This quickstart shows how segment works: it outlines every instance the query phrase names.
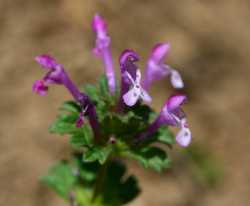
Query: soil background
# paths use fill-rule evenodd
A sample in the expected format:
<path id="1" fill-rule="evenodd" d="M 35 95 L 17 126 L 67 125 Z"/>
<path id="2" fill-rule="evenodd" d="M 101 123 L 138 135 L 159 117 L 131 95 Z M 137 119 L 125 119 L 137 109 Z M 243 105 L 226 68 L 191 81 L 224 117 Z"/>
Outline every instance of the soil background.
<path id="1" fill-rule="evenodd" d="M 130 206 L 173 206 L 186 205 L 221 206 L 250 205 L 250 136 L 250 112 L 249 108 L 250 100 L 249 88 L 250 84 L 250 2 L 246 0 L 195 0 L 183 1 L 161 0 L 36 0 L 0 0 L 0 113 L 0 205 L 15 206 L 42 206 L 68 205 L 38 181 L 39 176 L 46 173 L 48 167 L 57 160 L 68 155 L 70 150 L 67 144 L 68 138 L 49 134 L 46 130 L 57 114 L 57 109 L 61 102 L 71 98 L 63 87 L 52 87 L 46 97 L 37 96 L 31 92 L 32 83 L 44 73 L 33 59 L 37 54 L 48 53 L 56 57 L 60 63 L 64 64 L 73 80 L 80 86 L 85 83 L 94 83 L 103 71 L 101 62 L 92 55 L 91 50 L 94 44 L 94 37 L 91 27 L 91 19 L 97 11 L 106 18 L 109 25 L 109 33 L 112 37 L 112 50 L 118 72 L 118 55 L 126 48 L 132 48 L 141 55 L 140 65 L 142 69 L 153 45 L 159 42 L 170 42 L 172 47 L 167 62 L 181 72 L 186 84 L 185 92 L 189 97 L 189 101 L 185 108 L 194 137 L 193 142 L 203 144 L 223 166 L 225 173 L 223 180 L 217 188 L 200 193 L 200 188 L 191 181 L 184 168 L 179 165 L 178 172 L 166 172 L 162 174 L 147 172 L 131 162 L 132 170 L 139 176 L 143 190 L 142 195 Z M 157 111 L 168 96 L 173 92 L 167 78 L 154 85 L 150 92 L 154 98 L 153 105 Z"/>

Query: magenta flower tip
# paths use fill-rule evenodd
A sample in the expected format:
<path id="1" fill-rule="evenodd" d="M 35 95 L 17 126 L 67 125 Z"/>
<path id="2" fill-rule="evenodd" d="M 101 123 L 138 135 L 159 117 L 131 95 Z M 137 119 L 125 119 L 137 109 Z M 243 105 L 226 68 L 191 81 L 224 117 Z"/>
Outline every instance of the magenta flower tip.
<path id="1" fill-rule="evenodd" d="M 98 14 L 96 14 L 93 19 L 92 24 L 93 31 L 97 33 L 105 33 L 106 35 L 107 29 L 107 24 L 105 20 Z"/>
<path id="2" fill-rule="evenodd" d="M 48 90 L 48 87 L 43 80 L 36 80 L 33 85 L 32 90 L 34 92 L 40 95 L 41 96 L 47 95 L 46 94 Z"/>
<path id="3" fill-rule="evenodd" d="M 96 33 L 96 43 L 95 47 L 92 51 L 93 54 L 98 57 L 101 57 L 104 64 L 105 73 L 108 80 L 109 89 L 112 95 L 113 94 L 115 93 L 116 85 L 115 74 L 113 66 L 113 62 L 111 53 L 110 48 L 111 38 L 108 36 L 107 31 L 107 25 L 104 19 L 98 14 L 96 14 L 93 19 L 92 24 L 93 31 Z"/>
<path id="4" fill-rule="evenodd" d="M 46 54 L 42 54 L 44 55 L 40 55 L 36 57 L 35 58 L 35 59 L 37 62 L 38 63 L 44 68 L 47 69 L 52 69 L 58 65 L 55 59 L 50 56 Z"/>
<path id="5" fill-rule="evenodd" d="M 120 56 L 119 60 L 120 64 L 121 65 L 125 64 L 128 61 L 133 63 L 134 62 L 140 61 L 139 60 L 139 55 L 137 53 L 130 49 L 125 49 L 127 50 L 124 50 Z"/>
<path id="6" fill-rule="evenodd" d="M 170 49 L 170 44 L 168 43 L 159 43 L 155 45 L 152 50 L 151 54 L 151 58 L 155 60 L 154 61 L 159 63 L 163 61 L 167 54 Z"/>
<path id="7" fill-rule="evenodd" d="M 168 53 L 170 48 L 170 44 L 168 43 L 157 43 L 153 48 L 145 70 L 145 76 L 144 80 L 143 85 L 145 89 L 148 89 L 152 82 L 156 80 L 159 80 L 165 76 L 171 75 L 170 76 L 170 81 L 174 88 L 179 89 L 184 87 L 184 85 L 183 81 L 179 72 L 169 66 L 165 64 L 164 63 L 166 57 Z"/>
<path id="8" fill-rule="evenodd" d="M 172 96 L 168 99 L 166 104 L 167 106 L 168 111 L 173 111 L 181 107 L 181 105 L 183 105 L 187 100 L 187 99 L 186 95 L 177 94 L 179 95 L 174 95 Z"/>

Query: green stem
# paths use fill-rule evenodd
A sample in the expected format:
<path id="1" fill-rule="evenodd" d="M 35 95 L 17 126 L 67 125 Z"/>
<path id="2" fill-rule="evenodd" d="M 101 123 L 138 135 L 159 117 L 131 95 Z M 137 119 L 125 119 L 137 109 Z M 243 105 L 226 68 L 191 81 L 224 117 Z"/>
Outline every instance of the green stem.
<path id="1" fill-rule="evenodd" d="M 98 172 L 97 178 L 94 186 L 94 190 L 92 200 L 92 203 L 96 198 L 102 191 L 103 187 L 103 183 L 105 178 L 108 166 L 110 161 L 110 156 L 106 161 L 101 167 Z"/>

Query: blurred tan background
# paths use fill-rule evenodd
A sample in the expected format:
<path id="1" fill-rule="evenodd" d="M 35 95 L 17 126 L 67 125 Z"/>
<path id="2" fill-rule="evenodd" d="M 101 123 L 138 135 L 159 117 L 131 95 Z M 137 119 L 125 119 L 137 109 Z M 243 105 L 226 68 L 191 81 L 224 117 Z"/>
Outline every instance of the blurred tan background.
<path id="1" fill-rule="evenodd" d="M 62 101 L 71 98 L 63 87 L 52 87 L 46 97 L 37 96 L 31 92 L 32 82 L 42 76 L 43 72 L 33 59 L 37 54 L 49 53 L 57 58 L 65 66 L 73 79 L 78 85 L 95 82 L 103 70 L 100 61 L 91 55 L 91 49 L 95 43 L 90 23 L 93 16 L 97 11 L 106 18 L 109 24 L 109 33 L 112 37 L 112 49 L 117 66 L 119 53 L 126 48 L 132 48 L 140 54 L 142 68 L 153 45 L 158 42 L 168 41 L 173 45 L 167 62 L 182 72 L 186 87 L 185 91 L 191 99 L 185 108 L 194 137 L 193 142 L 200 143 L 206 146 L 223 166 L 225 171 L 224 181 L 215 189 L 200 193 L 198 188 L 190 179 L 184 168 L 179 165 L 179 173 L 167 172 L 161 175 L 143 171 L 140 167 L 134 166 L 134 172 L 140 176 L 143 192 L 139 199 L 130 204 L 134 206 L 187 206 L 200 205 L 207 206 L 250 205 L 250 141 L 249 137 L 250 129 L 249 90 L 250 82 L 250 2 L 246 0 L 194 0 L 184 1 L 162 0 L 0 0 L 0 95 L 1 99 L 0 104 L 0 205 L 17 206 L 44 206 L 67 205 L 37 180 L 55 160 L 68 155 L 67 137 L 52 136 L 47 132 L 47 128 L 56 116 L 58 107 Z M 165 79 L 152 87 L 151 93 L 154 98 L 154 107 L 158 110 L 171 91 L 169 81 Z"/>

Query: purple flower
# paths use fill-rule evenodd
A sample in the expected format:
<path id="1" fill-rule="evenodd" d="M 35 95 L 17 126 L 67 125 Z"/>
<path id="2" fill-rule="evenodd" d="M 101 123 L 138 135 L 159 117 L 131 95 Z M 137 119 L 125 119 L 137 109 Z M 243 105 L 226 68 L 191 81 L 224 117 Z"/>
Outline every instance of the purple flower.
<path id="1" fill-rule="evenodd" d="M 175 126 L 180 128 L 180 131 L 177 133 L 176 138 L 177 143 L 181 146 L 185 147 L 189 145 L 191 141 L 191 132 L 189 128 L 187 123 L 185 114 L 181 108 L 181 105 L 185 103 L 186 99 L 187 99 L 185 95 L 177 95 L 170 97 L 166 102 L 161 111 L 160 114 L 152 124 L 142 133 L 137 137 L 136 142 L 140 142 L 150 137 L 150 135 L 151 135 L 158 130 L 160 126 L 165 125 Z"/>
<path id="2" fill-rule="evenodd" d="M 40 80 L 35 81 L 34 85 L 33 86 L 33 91 L 37 93 L 42 96 L 45 95 L 48 90 L 48 86 L 51 84 L 63 84 L 63 79 L 65 78 L 66 74 L 63 68 L 63 66 L 57 63 L 56 60 L 48 55 L 39 55 L 41 56 L 37 56 L 35 59 L 47 72 L 44 77 Z"/>
<path id="3" fill-rule="evenodd" d="M 46 94 L 48 90 L 48 86 L 45 84 L 44 80 L 36 80 L 33 85 L 32 90 L 34 92 L 40 95 L 41 96 L 47 95 Z"/>
<path id="4" fill-rule="evenodd" d="M 78 118 L 76 122 L 76 127 L 79 128 L 83 126 L 81 125 L 83 125 L 85 121 L 84 116 L 88 109 L 88 104 L 80 113 Z"/>
<path id="5" fill-rule="evenodd" d="M 144 80 L 143 85 L 145 89 L 148 89 L 152 82 L 156 80 L 158 80 L 164 77 L 165 76 L 170 75 L 170 81 L 174 88 L 183 88 L 184 84 L 180 75 L 179 72 L 173 69 L 168 65 L 164 64 L 164 61 L 168 52 L 170 48 L 170 45 L 166 43 L 165 44 L 161 43 L 156 45 L 155 46 L 152 50 L 151 54 L 146 66 L 145 72 L 145 76 Z"/>
<path id="6" fill-rule="evenodd" d="M 55 59 L 54 59 L 50 56 L 45 54 L 43 55 L 37 56 L 35 59 L 43 68 L 48 69 L 52 69 L 56 67 L 58 65 Z"/>
<path id="7" fill-rule="evenodd" d="M 35 59 L 47 72 L 44 77 L 40 80 L 35 81 L 32 90 L 42 96 L 44 96 L 48 90 L 48 86 L 52 84 L 55 84 L 64 85 L 69 91 L 78 103 L 80 104 L 81 108 L 85 108 L 80 115 L 76 123 L 77 127 L 78 125 L 80 128 L 84 121 L 84 116 L 85 112 L 88 115 L 90 124 L 93 129 L 96 138 L 98 138 L 100 129 L 99 123 L 97 117 L 95 106 L 89 98 L 88 96 L 83 93 L 80 92 L 74 83 L 73 83 L 64 69 L 64 67 L 56 62 L 56 60 L 48 55 L 41 55 L 35 58 Z"/>
<path id="8" fill-rule="evenodd" d="M 48 55 L 40 55 L 35 58 L 35 59 L 47 72 L 41 80 L 36 80 L 33 86 L 33 91 L 37 93 L 42 96 L 45 95 L 48 90 L 49 85 L 54 84 L 61 85 L 63 84 L 71 93 L 76 100 L 76 101 L 80 102 L 81 101 L 85 98 L 86 99 L 83 94 L 82 94 L 71 80 L 65 70 L 63 66 L 57 63 L 55 59 Z"/>
<path id="9" fill-rule="evenodd" d="M 126 105 L 131 106 L 135 105 L 135 104 L 138 100 L 140 98 L 146 102 L 148 102 L 148 103 L 152 101 L 151 97 L 148 94 L 141 86 L 140 84 L 141 78 L 141 73 L 139 69 L 137 69 L 136 73 L 136 77 L 135 81 L 132 77 L 127 71 L 125 72 L 130 81 L 132 85 L 132 87 L 127 93 L 123 95 L 123 99 Z"/>
<path id="10" fill-rule="evenodd" d="M 124 102 L 124 98 L 123 96 L 129 91 L 131 83 L 132 83 L 131 80 L 132 78 L 134 82 L 136 79 L 136 72 L 138 69 L 137 65 L 134 63 L 136 62 L 140 59 L 139 58 L 138 54 L 131 50 L 130 50 L 126 49 L 128 50 L 123 51 L 119 59 L 120 64 L 121 76 L 121 87 L 119 105 L 119 110 L 123 110 L 123 109 L 125 106 Z M 129 78 L 128 74 L 130 75 L 131 79 Z"/>
<path id="11" fill-rule="evenodd" d="M 84 116 L 83 112 L 80 112 L 79 116 L 76 122 L 76 126 L 77 128 L 81 128 L 84 123 Z"/>
<path id="12" fill-rule="evenodd" d="M 110 49 L 110 44 L 111 40 L 109 36 L 107 34 L 107 25 L 103 18 L 99 15 L 98 14 L 93 17 L 92 25 L 93 29 L 96 34 L 96 46 L 93 50 L 93 52 L 96 56 L 100 56 L 102 58 L 105 70 L 106 76 L 108 80 L 108 82 L 109 88 L 111 93 L 114 94 L 116 87 L 116 82 L 114 70 L 113 65 L 112 57 Z"/>

